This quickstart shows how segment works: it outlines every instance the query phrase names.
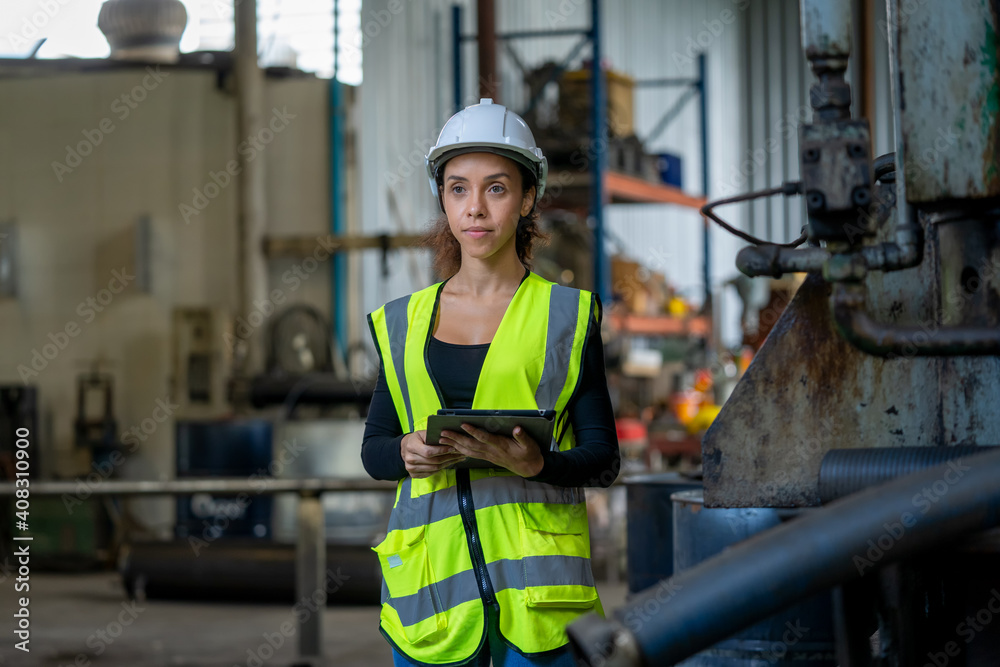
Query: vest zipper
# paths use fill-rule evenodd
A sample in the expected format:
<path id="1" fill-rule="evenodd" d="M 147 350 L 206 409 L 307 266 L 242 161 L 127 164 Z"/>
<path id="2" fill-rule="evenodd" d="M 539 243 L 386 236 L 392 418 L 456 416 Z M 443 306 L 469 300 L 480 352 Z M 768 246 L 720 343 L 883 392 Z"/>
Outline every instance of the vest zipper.
<path id="1" fill-rule="evenodd" d="M 494 594 L 491 582 L 489 578 L 476 522 L 474 505 L 472 500 L 471 485 L 469 469 L 457 469 L 456 474 L 456 480 L 459 499 L 459 507 L 464 525 L 474 571 L 483 601 L 487 605 L 494 603 Z"/>
<path id="2" fill-rule="evenodd" d="M 488 573 L 478 531 L 472 497 L 469 469 L 465 468 L 456 470 L 456 482 L 460 513 L 462 517 L 474 572 L 484 605 L 494 604 L 495 595 Z M 425 367 L 433 385 L 440 405 L 444 406 L 444 399 L 436 379 L 431 371 L 428 359 L 428 350 L 437 315 L 442 289 L 449 278 L 442 282 L 436 293 L 429 326 L 424 343 L 423 354 Z M 514 296 L 516 297 L 521 285 L 530 275 L 530 271 L 526 268 Z"/>

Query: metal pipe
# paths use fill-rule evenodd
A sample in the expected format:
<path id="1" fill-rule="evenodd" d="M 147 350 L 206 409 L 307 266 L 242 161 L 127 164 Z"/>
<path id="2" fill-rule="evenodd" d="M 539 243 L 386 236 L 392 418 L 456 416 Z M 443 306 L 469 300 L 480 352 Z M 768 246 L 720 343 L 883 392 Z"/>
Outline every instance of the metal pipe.
<path id="1" fill-rule="evenodd" d="M 943 356 L 989 356 L 1000 355 L 1000 327 L 946 327 L 933 323 L 916 326 L 886 325 L 872 319 L 866 311 L 865 302 L 865 289 L 863 285 L 838 283 L 831 296 L 831 305 L 834 321 L 841 335 L 854 346 L 869 354 L 886 357 Z"/>
<path id="2" fill-rule="evenodd" d="M 825 504 L 890 480 L 950 461 L 958 461 L 990 451 L 988 447 L 969 446 L 932 446 L 928 447 L 888 447 L 829 450 L 822 459 L 819 474 L 819 495 L 821 503 Z"/>
<path id="3" fill-rule="evenodd" d="M 266 224 L 266 155 L 260 150 L 250 159 L 240 151 L 240 161 L 237 238 L 238 288 L 238 309 L 245 315 L 251 312 L 254 303 L 267 300 L 267 278 L 266 265 L 261 250 Z M 245 0 L 235 4 L 235 34 L 234 65 L 237 93 L 239 141 L 256 135 L 265 126 L 263 118 L 264 96 L 264 75 L 258 64 L 257 0 Z M 235 356 L 234 373 L 237 377 L 246 377 L 264 365 L 260 342 L 261 336 L 245 341 L 246 354 Z"/>
<path id="4" fill-rule="evenodd" d="M 540 30 L 534 30 L 512 31 L 504 33 L 496 33 L 496 38 L 502 41 L 531 38 L 546 38 L 576 36 L 586 32 L 586 29 L 576 28 L 568 28 L 564 29 Z M 478 35 L 463 35 L 459 38 L 463 41 L 475 41 Z"/>
<path id="5" fill-rule="evenodd" d="M 502 103 L 500 85 L 500 81 L 497 76 L 496 29 L 496 12 L 493 0 L 477 0 L 478 65 L 479 69 L 479 98 L 492 98 L 496 104 Z"/>
<path id="6" fill-rule="evenodd" d="M 902 103 L 901 92 L 902 82 L 898 59 L 899 41 L 898 29 L 900 24 L 895 21 L 900 21 L 898 0 L 887 0 L 886 5 L 887 34 L 889 48 L 890 98 L 893 117 L 893 142 L 894 146 L 893 159 L 896 170 L 895 178 L 896 212 L 897 226 L 904 220 L 909 225 L 914 225 L 919 235 L 919 257 L 912 266 L 916 266 L 922 261 L 923 243 L 923 230 L 919 223 L 916 210 L 907 202 L 906 181 L 902 166 L 906 164 L 906 156 L 903 136 L 901 107 Z M 880 180 L 881 172 L 878 157 L 873 165 L 874 179 Z"/>
<path id="7" fill-rule="evenodd" d="M 821 271 L 831 255 L 826 249 L 817 247 L 795 249 L 769 244 L 742 248 L 737 255 L 736 266 L 741 272 L 750 277 L 767 276 L 778 278 L 785 273 Z M 863 260 L 868 270 L 895 271 L 916 266 L 922 261 L 923 249 L 923 231 L 919 224 L 896 225 L 896 242 L 864 246 L 855 251 Z"/>
<path id="8" fill-rule="evenodd" d="M 294 479 L 252 478 L 197 478 L 157 481 L 133 481 L 105 480 L 91 485 L 81 499 L 80 482 L 36 482 L 31 485 L 31 494 L 35 496 L 62 496 L 81 501 L 91 496 L 120 495 L 169 495 L 193 493 L 227 493 L 268 494 L 297 491 L 301 494 L 298 511 L 299 538 L 296 547 L 296 578 L 297 600 L 326 600 L 326 540 L 324 532 L 324 514 L 320 494 L 324 492 L 381 490 L 390 491 L 396 487 L 394 483 L 369 480 L 334 479 L 326 478 Z M 295 663 L 302 665 L 312 664 L 311 660 L 322 662 L 322 614 L 314 613 L 299 619 L 299 656 L 307 661 Z M 0 483 L 0 497 L 15 495 L 18 488 L 14 482 Z"/>
<path id="9" fill-rule="evenodd" d="M 698 68 L 699 116 L 700 120 L 702 177 L 703 195 L 707 200 L 709 196 L 709 161 L 707 115 L 707 88 L 706 81 L 707 69 L 705 52 L 698 54 L 697 64 Z M 707 220 L 703 220 L 702 240 L 703 246 L 703 264 L 704 296 L 702 312 L 710 312 L 712 307 L 711 260 L 711 237 L 709 225 Z"/>
<path id="10" fill-rule="evenodd" d="M 296 544 L 248 537 L 213 535 L 210 523 L 198 538 L 208 542 L 210 549 L 183 537 L 167 541 L 130 541 L 118 565 L 128 596 L 168 599 L 245 600 L 291 603 L 301 602 L 296 589 Z M 328 604 L 379 604 L 381 574 L 368 543 L 351 544 L 328 542 L 326 546 Z"/>
<path id="11" fill-rule="evenodd" d="M 779 279 L 784 273 L 805 272 L 812 272 L 821 270 L 824 263 L 830 256 L 829 252 L 822 248 L 814 247 L 800 249 L 784 248 L 776 245 L 749 246 L 741 249 L 737 255 L 736 266 L 741 272 L 750 277 L 769 276 Z"/>
<path id="12" fill-rule="evenodd" d="M 896 167 L 895 153 L 888 153 L 877 157 L 872 161 L 873 177 L 875 181 L 880 181 L 886 183 L 896 183 L 895 175 Z M 892 178 L 886 178 L 889 174 L 893 174 Z"/>
<path id="13" fill-rule="evenodd" d="M 679 76 L 674 78 L 644 79 L 636 80 L 632 83 L 634 87 L 658 87 L 681 86 L 686 86 L 697 87 L 699 83 L 699 79 L 683 78 Z"/>
<path id="14" fill-rule="evenodd" d="M 88 485 L 85 496 L 81 491 L 81 481 L 46 481 L 32 482 L 30 489 L 32 496 L 68 496 L 75 499 L 82 495 L 84 499 L 93 496 L 145 496 L 191 494 L 195 493 L 228 494 L 246 493 L 266 495 L 287 492 L 393 491 L 397 485 L 393 482 L 328 478 L 280 479 L 265 477 L 220 478 L 189 478 L 170 480 L 104 480 Z M 0 486 L 0 497 L 14 496 L 17 488 L 14 482 L 2 482 Z"/>
<path id="15" fill-rule="evenodd" d="M 343 151 L 344 115 L 342 88 L 339 79 L 339 0 L 333 0 L 333 72 L 329 84 L 329 124 L 330 212 L 329 229 L 332 236 L 340 236 L 345 233 L 344 206 L 344 170 Z M 346 355 L 348 334 L 347 311 L 345 306 L 347 265 L 347 258 L 337 255 L 332 258 L 332 269 L 330 273 L 330 314 L 334 343 L 333 356 L 342 359 L 345 365 L 349 362 Z"/>
<path id="16" fill-rule="evenodd" d="M 574 651 L 590 665 L 638 667 L 675 664 L 763 618 L 830 587 L 856 579 L 869 570 L 945 545 L 970 532 L 1000 525 L 1000 487 L 995 483 L 1000 471 L 1000 450 L 979 454 L 968 471 L 953 464 L 928 469 L 855 494 L 808 513 L 740 544 L 637 595 L 609 620 L 591 613 L 566 628 Z M 915 506 L 913 498 L 936 484 L 947 483 L 947 492 L 935 495 L 934 502 Z"/>
<path id="17" fill-rule="evenodd" d="M 656 123 L 653 128 L 647 136 L 645 140 L 646 145 L 652 145 L 683 110 L 688 101 L 694 96 L 699 94 L 699 87 L 696 85 L 690 87 L 681 94 L 667 110 Z M 703 194 L 707 200 L 707 191 Z"/>
<path id="18" fill-rule="evenodd" d="M 922 262 L 924 239 L 923 228 L 917 219 L 915 210 L 896 197 L 897 214 L 893 242 L 863 246 L 854 250 L 854 254 L 860 255 L 868 271 L 895 271 L 917 266 Z M 750 277 L 764 276 L 779 277 L 785 273 L 821 271 L 832 256 L 825 248 L 813 247 L 796 250 L 775 245 L 760 245 L 743 248 L 737 255 L 736 264 L 740 271 Z M 873 161 L 876 178 L 888 182 L 886 176 L 895 171 L 894 154 L 886 154 Z"/>
<path id="19" fill-rule="evenodd" d="M 827 0 L 800 0 L 800 13 L 803 50 L 818 81 L 810 90 L 810 103 L 814 110 L 814 122 L 831 122 L 850 119 L 851 90 L 844 79 L 851 48 L 851 2 L 831 2 Z"/>
<path id="20" fill-rule="evenodd" d="M 324 532 L 324 514 L 320 494 L 303 492 L 299 498 L 298 511 L 298 539 L 296 545 L 296 600 L 321 600 L 325 606 L 327 593 L 325 580 L 326 566 L 326 548 Z M 299 630 L 299 656 L 305 658 L 319 658 L 322 654 L 322 613 L 310 613 L 301 619 Z"/>
<path id="21" fill-rule="evenodd" d="M 604 247 L 604 174 L 606 158 L 607 142 L 605 82 L 601 67 L 602 51 L 601 18 L 601 0 L 591 0 L 591 28 L 590 35 L 592 46 L 591 71 L 592 97 L 592 128 L 590 153 L 594 156 L 591 162 L 591 214 L 593 221 L 593 233 L 594 289 L 605 303 L 611 303 L 611 290 L 607 259 Z"/>
<path id="22" fill-rule="evenodd" d="M 455 3 L 452 7 L 452 64 L 453 88 L 454 114 L 462 110 L 462 68 L 461 64 L 462 54 L 462 6 Z"/>
<path id="23" fill-rule="evenodd" d="M 802 0 L 800 4 L 801 10 L 801 28 L 803 49 L 808 60 L 823 60 L 834 59 L 845 69 L 851 50 L 851 4 L 847 2 L 831 2 L 827 0 Z"/>

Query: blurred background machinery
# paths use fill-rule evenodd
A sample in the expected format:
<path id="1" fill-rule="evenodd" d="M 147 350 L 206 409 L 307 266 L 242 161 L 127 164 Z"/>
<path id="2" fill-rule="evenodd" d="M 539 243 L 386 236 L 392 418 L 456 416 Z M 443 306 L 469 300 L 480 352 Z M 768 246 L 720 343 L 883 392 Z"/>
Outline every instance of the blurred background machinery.
<path id="1" fill-rule="evenodd" d="M 997 582 L 995 528 L 1000 522 L 1000 494 L 993 483 L 1000 458 L 1000 426 L 995 408 L 1000 392 L 1000 289 L 996 269 L 1000 248 L 999 143 L 997 7 L 977 2 L 888 3 L 886 29 L 891 59 L 895 152 L 876 157 L 867 119 L 851 113 L 853 91 L 846 78 L 854 36 L 850 3 L 804 0 L 800 4 L 803 48 L 816 78 L 810 92 L 813 120 L 798 127 L 800 180 L 706 204 L 703 214 L 753 244 L 740 252 L 736 264 L 748 277 L 808 273 L 702 440 L 704 490 L 673 493 L 673 576 L 651 585 L 606 621 L 592 616 L 570 626 L 570 635 L 589 665 L 683 664 L 990 665 L 1000 660 L 1000 632 L 984 622 L 971 632 L 967 623 L 993 616 L 987 605 Z M 767 197 L 803 196 L 809 221 L 798 240 L 780 245 L 733 229 L 714 208 Z M 739 280 L 757 312 L 768 302 Z M 720 541 L 736 545 L 713 558 Z"/>

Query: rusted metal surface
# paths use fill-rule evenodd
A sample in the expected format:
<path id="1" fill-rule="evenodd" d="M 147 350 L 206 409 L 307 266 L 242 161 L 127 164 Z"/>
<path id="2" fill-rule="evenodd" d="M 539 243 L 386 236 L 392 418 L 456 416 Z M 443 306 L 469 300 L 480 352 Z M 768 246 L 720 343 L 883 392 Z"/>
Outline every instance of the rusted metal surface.
<path id="1" fill-rule="evenodd" d="M 893 56 L 902 81 L 900 96 L 905 161 L 907 199 L 912 202 L 934 202 L 953 199 L 1000 197 L 1000 75 L 997 33 L 1000 4 L 997 0 L 937 0 L 901 3 L 888 25 L 898 39 L 898 54 Z"/>
<path id="2" fill-rule="evenodd" d="M 795 296 L 703 440 L 706 507 L 802 506 L 818 504 L 818 468 L 825 451 L 836 448 L 996 443 L 1000 440 L 1000 357 L 942 359 L 921 357 L 884 359 L 862 353 L 840 337 L 834 329 L 828 301 L 832 288 L 817 276 L 810 276 Z M 866 280 L 869 313 L 880 322 L 916 325 L 941 321 L 941 305 L 947 296 L 938 287 L 941 253 L 936 225 L 929 225 L 924 260 L 919 267 L 891 273 L 871 273 Z M 888 225 L 879 232 L 878 241 L 888 240 Z"/>
<path id="3" fill-rule="evenodd" d="M 887 325 L 872 318 L 867 311 L 864 290 L 861 285 L 840 283 L 835 286 L 831 302 L 834 319 L 840 334 L 855 346 L 869 354 L 890 358 L 917 356 L 1000 356 L 1000 328 L 993 325 L 983 326 L 962 325 L 958 326 L 943 326 L 936 322 L 922 323 L 915 325 Z"/>
<path id="4" fill-rule="evenodd" d="M 936 224 L 940 251 L 942 321 L 950 325 L 997 329 L 1000 325 L 1000 224 L 995 217 L 988 219 L 969 216 L 964 221 L 956 220 Z M 957 358 L 942 363 L 941 382 L 942 403 L 941 420 L 948 439 L 946 444 L 969 444 L 987 442 L 982 436 L 984 432 L 992 434 L 993 442 L 1000 442 L 1000 393 L 993 378 L 1000 377 L 1000 355 L 983 359 Z"/>
<path id="5" fill-rule="evenodd" d="M 853 347 L 836 333 L 828 302 L 832 287 L 813 274 L 800 289 L 703 440 L 706 507 L 801 506 L 817 503 L 819 464 L 824 452 L 832 448 L 993 444 L 1000 441 L 1000 357 L 873 357 Z M 975 199 L 1000 196 L 1000 77 L 997 35 L 1000 0 L 908 1 L 890 0 L 889 38 L 893 54 L 897 141 L 904 149 L 897 162 L 904 176 L 896 180 L 909 203 L 932 204 L 933 214 L 924 223 L 925 248 L 920 265 L 897 272 L 872 272 L 862 281 L 866 312 L 872 322 L 913 330 L 962 325 L 986 332 L 1000 326 L 1000 268 L 1000 235 L 994 218 L 965 223 Z M 819 123 L 841 120 L 845 92 L 838 69 L 850 46 L 836 37 L 848 19 L 836 13 L 849 4 L 803 0 L 803 43 L 818 80 L 812 101 Z M 891 225 L 878 225 L 875 243 L 890 241 Z M 860 279 L 847 264 L 838 267 L 842 278 Z M 817 182 L 829 181 L 829 164 L 816 172 Z M 907 248 L 915 237 L 904 227 Z M 909 215 L 900 196 L 901 215 Z M 942 215 L 958 208 L 960 215 Z"/>
<path id="6" fill-rule="evenodd" d="M 966 214 L 958 218 L 937 224 L 941 261 L 942 320 L 953 326 L 1000 328 L 1000 214 L 984 215 Z"/>
<path id="7" fill-rule="evenodd" d="M 801 11 L 802 44 L 808 59 L 833 57 L 847 59 L 851 48 L 851 2 L 831 2 L 827 0 L 801 0 Z"/>
<path id="8" fill-rule="evenodd" d="M 859 348 L 871 354 L 886 356 L 943 356 L 1000 355 L 1000 290 L 996 289 L 1000 270 L 1000 215 L 959 210 L 942 212 L 928 217 L 936 227 L 940 261 L 940 317 L 932 321 L 905 326 L 880 322 L 870 316 L 866 308 L 866 290 L 862 284 L 847 284 L 835 286 L 832 302 L 834 318 L 841 334 Z M 832 277 L 830 268 L 839 256 L 835 256 L 824 268 L 824 276 L 831 281 L 849 279 Z"/>
<path id="9" fill-rule="evenodd" d="M 924 393 L 913 392 L 911 387 L 936 386 L 937 376 L 934 360 L 889 361 L 869 356 L 851 346 L 834 331 L 827 304 L 831 287 L 814 274 L 803 284 L 704 438 L 703 450 L 706 505 L 711 507 L 806 506 L 818 504 L 818 471 L 824 452 L 836 448 L 934 444 L 931 436 L 937 429 L 936 411 L 927 410 Z"/>

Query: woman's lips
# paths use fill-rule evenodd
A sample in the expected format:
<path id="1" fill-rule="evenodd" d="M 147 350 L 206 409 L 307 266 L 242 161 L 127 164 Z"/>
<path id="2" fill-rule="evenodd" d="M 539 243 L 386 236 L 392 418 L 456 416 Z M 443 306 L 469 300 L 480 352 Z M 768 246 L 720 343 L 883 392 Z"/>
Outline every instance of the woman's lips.
<path id="1" fill-rule="evenodd" d="M 489 231 L 484 229 L 475 228 L 473 229 L 468 229 L 463 232 L 471 237 L 477 239 L 482 237 L 489 233 Z"/>

